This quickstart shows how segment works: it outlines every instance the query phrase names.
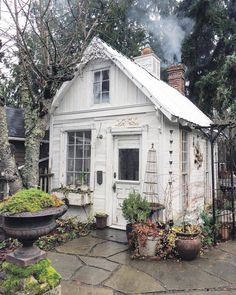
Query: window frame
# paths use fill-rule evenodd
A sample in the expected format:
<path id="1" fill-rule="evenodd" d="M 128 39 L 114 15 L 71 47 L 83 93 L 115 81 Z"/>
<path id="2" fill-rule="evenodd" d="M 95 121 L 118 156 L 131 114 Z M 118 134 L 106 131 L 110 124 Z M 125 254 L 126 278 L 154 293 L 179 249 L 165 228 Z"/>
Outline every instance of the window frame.
<path id="1" fill-rule="evenodd" d="M 85 184 L 89 186 L 90 186 L 91 180 L 92 170 L 91 172 L 92 166 L 91 162 L 92 152 L 92 130 L 90 129 L 82 129 L 80 130 L 68 130 L 66 133 L 67 138 L 66 145 L 66 150 L 65 181 L 66 185 L 73 185 L 77 186 Z M 88 175 L 88 181 L 84 182 L 81 179 L 80 184 L 76 184 L 76 181 L 78 181 L 80 177 L 79 174 L 84 175 Z M 82 164 L 80 172 L 75 169 L 76 161 L 80 161 L 78 160 L 82 160 Z M 78 152 L 77 146 L 78 147 L 82 145 L 82 157 L 77 156 L 76 152 Z M 76 139 L 79 138 L 78 134 L 81 133 L 82 131 L 83 136 L 82 143 L 77 143 Z M 86 152 L 85 148 L 86 146 L 90 146 L 89 152 L 89 156 L 85 157 L 85 152 Z M 88 160 L 89 162 L 89 170 L 85 172 L 85 161 Z M 74 134 L 74 143 L 70 143 L 69 138 L 70 134 Z M 69 157 L 69 147 L 73 147 L 73 157 Z M 69 164 L 69 160 L 72 160 L 73 166 L 73 170 L 69 170 L 68 168 Z M 72 183 L 69 183 L 68 180 L 69 174 L 72 174 Z M 90 132 L 90 137 L 87 137 L 86 136 L 86 132 Z M 89 138 L 89 143 L 86 143 L 86 140 Z M 77 174 L 79 178 L 76 179 Z"/>
<path id="2" fill-rule="evenodd" d="M 182 202 L 182 206 L 184 210 L 188 210 L 187 209 L 189 205 L 189 181 L 190 161 L 190 140 L 189 135 L 190 133 L 186 130 L 182 129 L 181 132 L 181 163 L 180 161 L 181 169 L 181 186 Z"/>
<path id="3" fill-rule="evenodd" d="M 93 104 L 96 105 L 105 104 L 109 104 L 110 102 L 110 72 L 111 72 L 109 67 L 107 67 L 105 68 L 97 69 L 93 71 Z M 95 90 L 95 85 L 98 85 L 99 87 L 99 101 L 97 101 Z M 108 91 L 103 91 L 103 84 L 104 82 L 108 82 Z M 108 72 L 108 79 L 103 80 L 103 72 L 107 72 L 106 71 Z M 96 73 L 99 73 L 99 81 L 96 81 L 95 78 Z M 108 99 L 105 100 L 103 96 L 105 93 L 108 94 Z"/>

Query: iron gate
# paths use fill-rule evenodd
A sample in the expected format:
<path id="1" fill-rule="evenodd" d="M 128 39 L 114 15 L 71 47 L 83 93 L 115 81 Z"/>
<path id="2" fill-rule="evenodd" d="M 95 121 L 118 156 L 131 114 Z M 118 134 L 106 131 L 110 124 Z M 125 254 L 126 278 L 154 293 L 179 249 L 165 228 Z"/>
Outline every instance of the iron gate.
<path id="1" fill-rule="evenodd" d="M 215 186 L 215 200 L 214 204 L 215 208 L 215 220 L 218 230 L 216 233 L 216 238 L 219 238 L 223 240 L 227 240 L 231 235 L 233 239 L 236 234 L 235 221 L 236 189 L 236 127 L 233 125 L 228 125 L 219 133 L 216 141 L 217 145 L 216 147 L 217 151 L 215 162 L 215 169 L 217 174 L 215 178 L 216 183 Z"/>
<path id="2" fill-rule="evenodd" d="M 213 124 L 209 127 L 199 126 L 196 128 L 202 131 L 209 140 L 211 144 L 211 169 L 212 181 L 211 185 L 212 197 L 212 207 L 213 223 L 215 227 L 214 236 L 214 242 L 216 243 L 217 239 L 227 240 L 227 239 L 236 237 L 236 164 L 236 124 L 231 122 L 227 123 L 221 124 Z"/>

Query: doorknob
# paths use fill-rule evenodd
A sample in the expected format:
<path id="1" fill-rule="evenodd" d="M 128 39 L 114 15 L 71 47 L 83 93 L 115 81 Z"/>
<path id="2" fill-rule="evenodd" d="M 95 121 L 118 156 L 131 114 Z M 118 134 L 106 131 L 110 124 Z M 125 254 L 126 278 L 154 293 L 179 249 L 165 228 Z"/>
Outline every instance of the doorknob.
<path id="1" fill-rule="evenodd" d="M 116 172 L 114 172 L 114 180 L 116 177 Z"/>
<path id="2" fill-rule="evenodd" d="M 116 191 L 116 183 L 114 183 L 112 187 L 114 194 Z"/>

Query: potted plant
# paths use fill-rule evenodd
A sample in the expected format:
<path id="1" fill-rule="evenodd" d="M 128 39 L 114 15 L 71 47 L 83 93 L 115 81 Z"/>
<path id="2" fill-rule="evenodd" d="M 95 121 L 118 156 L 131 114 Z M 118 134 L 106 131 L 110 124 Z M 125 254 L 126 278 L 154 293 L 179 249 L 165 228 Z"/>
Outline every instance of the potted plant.
<path id="1" fill-rule="evenodd" d="M 127 221 L 128 222 L 126 226 L 126 232 L 129 245 L 130 247 L 132 243 L 132 234 L 131 236 L 132 228 L 133 224 L 144 222 L 146 221 L 149 216 L 151 211 L 150 208 L 149 202 L 144 198 L 142 198 L 140 194 L 134 191 L 131 191 L 128 196 L 123 202 L 121 207 L 123 216 Z"/>
<path id="2" fill-rule="evenodd" d="M 71 185 L 69 186 L 62 185 L 58 188 L 53 188 L 52 191 L 56 196 L 62 200 L 65 200 L 65 203 L 69 205 L 78 206 L 84 206 L 91 205 L 92 203 L 92 192 L 90 188 L 86 185 L 82 184 L 78 186 Z"/>
<path id="3" fill-rule="evenodd" d="M 99 229 L 103 229 L 107 227 L 107 222 L 108 214 L 100 212 L 95 214 L 96 224 L 96 228 Z"/>
<path id="4" fill-rule="evenodd" d="M 231 231 L 232 229 L 230 223 L 225 222 L 221 224 L 219 229 L 219 233 L 222 240 L 225 241 L 229 240 L 231 236 Z"/>
<path id="5" fill-rule="evenodd" d="M 156 252 L 157 244 L 160 240 L 164 233 L 164 230 L 157 227 L 157 226 L 158 225 L 150 220 L 145 221 L 147 222 L 142 223 L 138 223 L 133 225 L 133 233 L 137 242 L 139 255 L 144 256 L 155 256 Z"/>
<path id="6" fill-rule="evenodd" d="M 17 192 L 16 194 L 0 203 L 0 213 L 3 218 L 3 223 L 2 228 L 9 237 L 16 238 L 21 242 L 22 246 L 14 251 L 14 252 L 7 255 L 6 260 L 24 267 L 32 264 L 46 257 L 46 253 L 33 244 L 39 237 L 47 234 L 57 226 L 56 219 L 64 214 L 68 207 L 59 199 L 55 195 L 51 195 L 35 188 L 25 189 Z"/>
<path id="7" fill-rule="evenodd" d="M 201 231 L 199 226 L 194 224 L 187 224 L 183 223 L 183 225 L 179 226 L 173 226 L 172 229 L 176 234 L 177 239 L 176 240 L 176 249 L 180 257 L 184 260 L 192 260 L 196 258 L 199 255 L 201 247 L 201 242 L 200 235 Z"/>

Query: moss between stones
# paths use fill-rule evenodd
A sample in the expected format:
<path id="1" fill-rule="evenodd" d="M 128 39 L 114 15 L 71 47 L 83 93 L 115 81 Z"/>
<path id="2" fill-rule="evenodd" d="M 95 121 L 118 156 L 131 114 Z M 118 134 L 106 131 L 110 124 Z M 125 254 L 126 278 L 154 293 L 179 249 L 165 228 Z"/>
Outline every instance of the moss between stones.
<path id="1" fill-rule="evenodd" d="M 9 294 L 15 294 L 16 292 L 23 291 L 27 294 L 34 295 L 39 295 L 44 293 L 51 289 L 55 288 L 60 283 L 61 277 L 57 272 L 51 265 L 51 263 L 48 259 L 44 259 L 33 265 L 26 267 L 21 267 L 14 264 L 8 262 L 4 262 L 2 266 L 6 273 L 6 278 L 3 283 L 2 287 L 6 295 Z"/>
<path id="2" fill-rule="evenodd" d="M 11 197 L 1 203 L 0 204 L 0 212 L 20 213 L 23 212 L 36 212 L 41 210 L 45 208 L 61 206 L 64 203 L 60 200 L 54 195 L 50 195 L 38 189 L 32 188 L 30 189 L 26 189 L 19 191 Z"/>

